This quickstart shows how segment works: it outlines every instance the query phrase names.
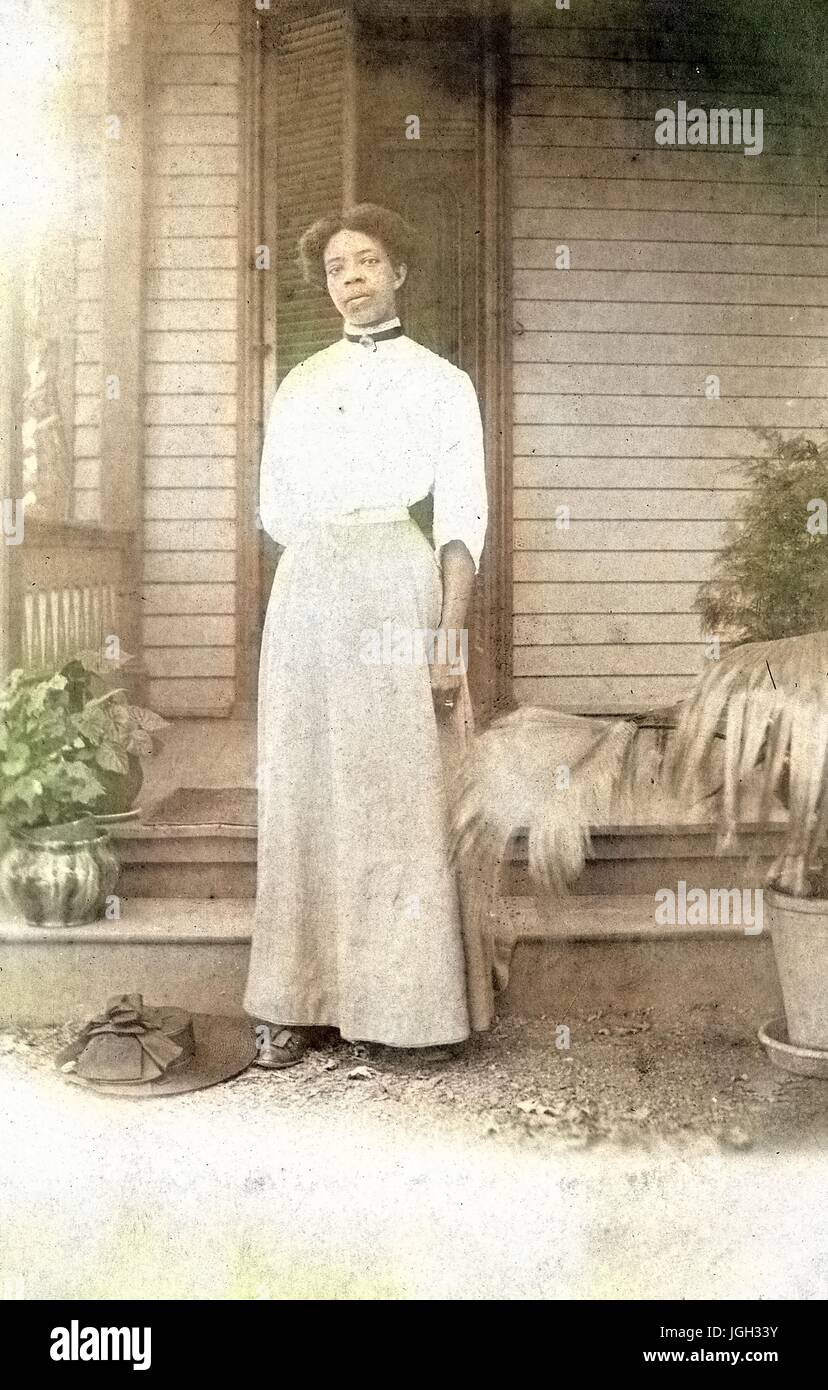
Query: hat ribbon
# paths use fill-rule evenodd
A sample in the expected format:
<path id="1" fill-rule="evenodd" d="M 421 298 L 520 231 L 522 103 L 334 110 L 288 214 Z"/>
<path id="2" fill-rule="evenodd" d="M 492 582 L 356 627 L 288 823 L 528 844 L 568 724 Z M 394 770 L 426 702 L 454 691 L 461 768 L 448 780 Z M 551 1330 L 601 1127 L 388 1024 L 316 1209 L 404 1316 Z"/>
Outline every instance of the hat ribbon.
<path id="1" fill-rule="evenodd" d="M 152 1081 L 164 1074 L 172 1064 L 182 1057 L 184 1049 L 162 1030 L 160 1012 L 155 1009 L 145 1013 L 142 994 L 128 994 L 110 997 L 104 1011 L 88 1022 L 75 1042 L 68 1047 L 58 1060 L 63 1063 L 78 1059 L 75 1069 L 79 1076 L 93 1075 L 96 1080 L 126 1080 L 132 1078 Z M 112 1034 L 120 1042 L 109 1045 L 104 1056 L 97 1056 L 94 1066 L 84 1065 L 83 1055 L 92 1039 Z M 144 1057 L 136 1057 L 136 1041 Z"/>

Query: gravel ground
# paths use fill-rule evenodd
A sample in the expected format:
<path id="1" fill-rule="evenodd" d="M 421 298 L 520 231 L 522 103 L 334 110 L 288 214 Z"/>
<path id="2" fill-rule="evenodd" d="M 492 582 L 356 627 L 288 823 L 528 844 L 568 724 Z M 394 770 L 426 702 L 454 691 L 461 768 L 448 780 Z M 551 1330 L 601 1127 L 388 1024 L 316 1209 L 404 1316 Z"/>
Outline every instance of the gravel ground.
<path id="1" fill-rule="evenodd" d="M 475 1036 L 455 1061 L 422 1066 L 415 1055 L 337 1041 L 314 1047 L 297 1066 L 275 1073 L 255 1067 L 210 1094 L 208 1103 L 219 1105 L 232 1096 L 234 1105 L 252 1109 L 261 1106 L 320 1116 L 360 1113 L 384 1117 L 397 1113 L 409 1127 L 484 1136 L 512 1143 L 528 1138 L 547 1147 L 599 1144 L 645 1146 L 664 1140 L 679 1144 L 709 1141 L 740 1149 L 758 1146 L 772 1149 L 824 1142 L 828 1136 L 828 1082 L 790 1075 L 772 1067 L 758 1041 L 739 1022 L 722 1020 L 715 1009 L 699 1009 L 684 1025 L 654 1027 L 649 1010 L 628 1014 L 594 1013 L 575 1026 L 565 1049 L 556 1046 L 555 1028 L 545 1021 L 503 1017 L 489 1034 Z M 79 1029 L 78 1023 L 59 1027 L 0 1031 L 0 1055 L 8 1065 L 52 1072 L 54 1055 Z M 206 1103 L 201 1093 L 163 1102 L 176 1107 Z"/>
<path id="2" fill-rule="evenodd" d="M 410 1057 L 362 1055 L 348 1043 L 315 1049 L 295 1068 L 275 1073 L 255 1068 L 218 1087 L 156 1102 L 109 1099 L 68 1084 L 53 1068 L 54 1053 L 75 1033 L 72 1027 L 0 1032 L 0 1297 L 325 1299 L 828 1298 L 828 1213 L 825 1144 L 828 1085 L 775 1072 L 747 1030 L 708 1011 L 669 1031 L 647 1015 L 596 1015 L 573 1027 L 569 1050 L 558 1050 L 551 1023 L 504 1018 L 454 1062 L 426 1067 Z"/>

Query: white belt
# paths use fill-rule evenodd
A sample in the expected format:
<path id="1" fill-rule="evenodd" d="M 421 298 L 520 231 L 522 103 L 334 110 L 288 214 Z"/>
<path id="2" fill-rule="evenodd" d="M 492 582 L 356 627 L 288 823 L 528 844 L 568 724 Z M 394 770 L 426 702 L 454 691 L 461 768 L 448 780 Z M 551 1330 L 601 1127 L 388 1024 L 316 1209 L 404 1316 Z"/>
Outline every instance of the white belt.
<path id="1" fill-rule="evenodd" d="M 331 523 L 337 525 L 359 525 L 366 524 L 387 523 L 410 519 L 410 514 L 408 508 L 404 506 L 392 506 L 390 507 L 366 508 L 359 509 L 330 518 Z"/>

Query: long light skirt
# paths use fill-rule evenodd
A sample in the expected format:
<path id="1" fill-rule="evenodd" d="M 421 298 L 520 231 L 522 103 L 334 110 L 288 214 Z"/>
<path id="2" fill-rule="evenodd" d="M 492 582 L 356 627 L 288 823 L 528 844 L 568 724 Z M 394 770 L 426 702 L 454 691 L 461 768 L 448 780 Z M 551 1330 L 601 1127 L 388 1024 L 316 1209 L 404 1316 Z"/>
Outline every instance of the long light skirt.
<path id="1" fill-rule="evenodd" d="M 287 548 L 278 567 L 266 615 L 260 661 L 258 727 L 258 872 L 254 932 L 244 1008 L 254 1017 L 282 1024 L 336 1026 L 345 1038 L 405 1047 L 462 1041 L 479 1022 L 468 994 L 481 961 L 464 944 L 457 884 L 446 855 L 446 731 L 435 715 L 428 668 L 409 636 L 438 627 L 442 593 L 440 569 L 430 545 L 409 518 L 400 521 L 318 526 L 309 540 Z M 471 714 L 465 680 L 447 737 L 456 750 Z"/>

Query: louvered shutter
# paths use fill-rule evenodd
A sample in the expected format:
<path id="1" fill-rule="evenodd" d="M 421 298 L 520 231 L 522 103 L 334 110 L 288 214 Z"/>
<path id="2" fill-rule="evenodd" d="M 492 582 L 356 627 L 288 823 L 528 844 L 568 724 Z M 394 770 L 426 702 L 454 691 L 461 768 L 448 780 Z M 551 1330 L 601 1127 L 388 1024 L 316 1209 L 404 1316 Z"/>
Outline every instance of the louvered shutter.
<path id="1" fill-rule="evenodd" d="M 315 218 L 343 206 L 347 132 L 344 114 L 344 95 L 347 35 L 344 10 L 332 10 L 305 16 L 286 6 L 273 30 L 275 82 L 275 153 L 277 165 L 271 187 L 276 198 L 276 344 L 279 381 L 299 361 L 333 341 L 341 331 L 341 322 L 325 292 L 304 283 L 295 248 L 300 234 Z"/>

